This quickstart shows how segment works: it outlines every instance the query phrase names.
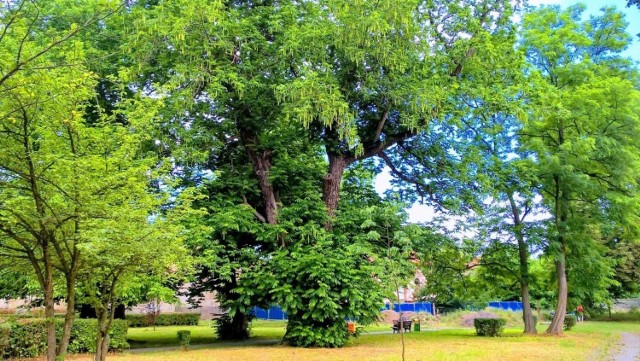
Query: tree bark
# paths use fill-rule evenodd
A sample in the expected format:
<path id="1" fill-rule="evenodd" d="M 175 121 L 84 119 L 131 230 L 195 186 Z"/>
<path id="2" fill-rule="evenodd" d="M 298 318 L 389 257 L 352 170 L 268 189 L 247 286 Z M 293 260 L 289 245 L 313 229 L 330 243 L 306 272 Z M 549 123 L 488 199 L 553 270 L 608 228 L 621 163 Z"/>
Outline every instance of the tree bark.
<path id="1" fill-rule="evenodd" d="M 548 334 L 553 334 L 558 335 L 563 333 L 564 320 L 566 315 L 567 300 L 568 298 L 568 286 L 566 270 L 566 255 L 564 237 L 559 237 L 562 245 L 562 249 L 558 259 L 555 264 L 556 266 L 558 290 L 558 298 L 554 317 L 546 332 Z"/>
<path id="2" fill-rule="evenodd" d="M 521 296 L 523 307 L 523 318 L 525 326 L 524 333 L 527 334 L 535 334 L 537 333 L 531 307 L 529 289 L 529 277 L 528 262 L 529 254 L 522 229 L 523 223 L 522 225 L 523 218 L 521 218 L 520 212 L 512 192 L 508 192 L 507 196 L 509 200 L 514 222 L 514 231 L 518 246 L 519 258 L 519 275 L 521 290 Z"/>
<path id="3" fill-rule="evenodd" d="M 107 355 L 109 346 L 109 342 L 107 312 L 102 305 L 97 311 L 98 324 L 96 338 L 96 348 L 95 361 L 104 361 Z"/>
<path id="4" fill-rule="evenodd" d="M 350 164 L 350 160 L 345 155 L 333 153 L 328 153 L 329 165 L 328 173 L 324 176 L 323 193 L 323 198 L 328 214 L 331 218 L 335 217 L 338 206 L 340 194 L 340 189 L 342 177 L 346 167 Z"/>
<path id="5" fill-rule="evenodd" d="M 112 281 L 108 291 L 104 292 L 103 294 L 108 292 L 106 299 L 102 299 L 101 304 L 96 304 L 96 313 L 98 321 L 98 325 L 96 337 L 96 350 L 95 361 L 105 361 L 109 350 L 110 339 L 109 334 L 113 321 L 115 313 L 117 307 L 114 302 L 115 296 L 115 287 L 119 278 L 118 274 Z"/>
<path id="6" fill-rule="evenodd" d="M 270 171 L 272 166 L 271 161 L 272 150 L 259 151 L 257 148 L 258 140 L 256 133 L 250 130 L 239 126 L 239 134 L 246 150 L 247 155 L 251 161 L 254 173 L 257 178 L 264 204 L 264 218 L 268 224 L 274 225 L 277 224 L 278 208 L 278 204 L 276 194 L 272 183 L 270 179 Z"/>
<path id="7" fill-rule="evenodd" d="M 75 275 L 68 279 L 67 282 L 66 288 L 67 286 L 66 305 L 67 303 L 62 336 L 56 353 L 58 358 L 63 360 L 66 355 L 71 335 L 71 330 L 74 322 L 75 316 Z"/>
<path id="8" fill-rule="evenodd" d="M 530 301 L 529 286 L 528 280 L 521 283 L 521 292 L 523 307 L 523 316 L 525 325 L 524 334 L 537 334 L 537 331 L 533 315 Z"/>
<path id="9" fill-rule="evenodd" d="M 278 210 L 278 206 L 275 194 L 274 188 L 269 178 L 272 164 L 270 160 L 271 152 L 267 151 L 260 153 L 248 150 L 249 157 L 251 158 L 254 172 L 257 176 L 262 195 L 263 197 L 265 217 L 267 223 L 273 225 L 277 223 Z"/>
<path id="10" fill-rule="evenodd" d="M 566 269 L 566 244 L 565 231 L 566 223 L 568 218 L 566 208 L 568 202 L 566 194 L 563 190 L 563 185 L 560 176 L 555 175 L 554 180 L 555 190 L 554 194 L 555 208 L 554 212 L 555 220 L 555 227 L 558 234 L 557 241 L 560 246 L 560 251 L 555 264 L 557 276 L 558 296 L 554 318 L 546 331 L 547 334 L 553 334 L 557 335 L 562 334 L 568 298 L 568 285 Z M 564 140 L 563 129 L 560 127 L 558 135 L 559 143 L 564 145 Z"/>
<path id="11" fill-rule="evenodd" d="M 56 344 L 55 325 L 53 279 L 53 268 L 50 257 L 51 259 L 48 242 L 43 242 L 43 249 L 44 271 L 44 288 L 45 318 L 47 338 L 47 361 L 56 361 Z"/>

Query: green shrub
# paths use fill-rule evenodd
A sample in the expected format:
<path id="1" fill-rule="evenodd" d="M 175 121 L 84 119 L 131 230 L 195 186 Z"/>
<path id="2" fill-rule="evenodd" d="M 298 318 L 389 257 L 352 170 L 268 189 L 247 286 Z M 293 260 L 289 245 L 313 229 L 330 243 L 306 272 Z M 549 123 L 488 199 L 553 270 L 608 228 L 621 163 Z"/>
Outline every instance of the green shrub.
<path id="1" fill-rule="evenodd" d="M 47 345 L 46 338 L 46 327 L 45 320 L 41 319 L 22 319 L 11 324 L 8 336 L 8 345 L 3 351 L 3 357 L 20 358 L 35 358 L 45 354 Z M 97 320 L 93 319 L 76 319 L 72 328 L 68 353 L 78 353 L 95 352 L 95 341 L 97 329 Z M 126 321 L 122 320 L 114 320 L 109 334 L 110 336 L 109 351 L 121 351 L 129 347 L 126 340 L 128 327 Z M 63 320 L 56 319 L 56 334 L 59 340 L 62 332 Z"/>
<path id="2" fill-rule="evenodd" d="M 570 330 L 575 326 L 577 321 L 576 316 L 571 314 L 567 314 L 565 317 L 564 322 L 564 330 Z"/>
<path id="3" fill-rule="evenodd" d="M 69 353 L 94 353 L 96 350 L 96 335 L 98 324 L 96 319 L 76 319 L 72 329 L 71 339 L 69 345 Z M 126 320 L 113 320 L 109 334 L 109 350 L 119 352 L 129 347 L 127 340 L 127 336 L 128 326 Z"/>
<path id="4" fill-rule="evenodd" d="M 346 343 L 349 336 L 348 331 L 344 324 L 344 320 L 330 320 L 324 323 L 319 323 L 312 320 L 297 320 L 289 318 L 287 325 L 287 329 L 285 339 L 291 346 L 304 347 L 343 347 Z"/>
<path id="5" fill-rule="evenodd" d="M 548 321 L 552 320 L 553 316 L 551 315 L 551 311 L 541 311 L 540 314 L 542 320 Z"/>
<path id="6" fill-rule="evenodd" d="M 502 334 L 504 327 L 506 323 L 506 320 L 499 318 L 475 318 L 474 321 L 474 325 L 476 332 L 478 336 L 490 336 L 492 337 L 499 336 Z"/>
<path id="7" fill-rule="evenodd" d="M 200 313 L 163 313 L 156 316 L 155 322 L 155 326 L 197 326 L 200 320 Z M 142 314 L 127 314 L 126 317 L 129 327 L 135 328 L 136 327 L 147 327 L 151 326 L 148 315 Z"/>
<path id="8" fill-rule="evenodd" d="M 190 344 L 191 332 L 192 331 L 186 330 L 180 330 L 178 331 L 177 332 L 177 336 L 179 343 L 181 346 L 183 350 L 186 350 Z"/>
<path id="9" fill-rule="evenodd" d="M 9 345 L 10 337 L 10 329 L 11 331 L 10 325 L 6 324 L 0 324 L 0 358 L 2 358 L 2 356 L 5 352 Z"/>

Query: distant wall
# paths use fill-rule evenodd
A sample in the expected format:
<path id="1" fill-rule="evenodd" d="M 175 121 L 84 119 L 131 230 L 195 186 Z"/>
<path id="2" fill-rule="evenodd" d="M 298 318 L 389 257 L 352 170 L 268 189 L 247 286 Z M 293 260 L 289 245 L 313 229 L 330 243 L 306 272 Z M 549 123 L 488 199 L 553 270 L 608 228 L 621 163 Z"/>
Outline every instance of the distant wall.
<path id="1" fill-rule="evenodd" d="M 414 303 L 395 303 L 391 306 L 388 302 L 382 310 L 388 310 L 392 309 L 397 312 L 404 312 L 421 313 L 419 312 L 433 314 L 433 304 L 426 302 L 418 302 Z M 283 311 L 281 307 L 277 306 L 272 306 L 267 309 L 263 309 L 258 307 L 254 307 L 253 312 L 257 319 L 276 320 L 287 320 L 287 313 Z"/>

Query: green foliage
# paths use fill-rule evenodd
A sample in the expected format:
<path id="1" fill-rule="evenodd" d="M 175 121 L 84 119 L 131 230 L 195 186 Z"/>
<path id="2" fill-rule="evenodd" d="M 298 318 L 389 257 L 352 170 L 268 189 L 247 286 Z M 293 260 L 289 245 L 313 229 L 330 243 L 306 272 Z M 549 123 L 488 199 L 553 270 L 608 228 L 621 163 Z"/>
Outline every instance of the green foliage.
<path id="1" fill-rule="evenodd" d="M 575 315 L 571 314 L 567 314 L 565 317 L 564 322 L 564 330 L 570 330 L 576 325 L 577 321 L 577 319 Z"/>
<path id="2" fill-rule="evenodd" d="M 637 281 L 640 279 L 640 242 L 636 242 L 625 240 L 620 240 L 617 242 L 613 242 L 607 255 L 615 260 L 614 273 L 613 279 L 617 282 L 610 287 L 611 297 L 616 298 L 633 297 L 640 294 L 640 282 Z"/>
<path id="3" fill-rule="evenodd" d="M 179 330 L 178 332 L 177 330 L 177 335 L 178 341 L 180 345 L 183 350 L 186 350 L 190 344 L 191 336 L 191 331 L 187 330 Z"/>
<path id="4" fill-rule="evenodd" d="M 24 319 L 0 326 L 0 334 L 2 334 L 2 329 L 10 328 L 8 335 L 9 342 L 4 351 L 4 355 L 8 357 L 23 358 L 32 358 L 39 357 L 45 354 L 47 345 L 46 338 L 45 321 L 41 319 Z M 71 336 L 68 353 L 82 353 L 95 352 L 96 348 L 96 335 L 98 323 L 96 319 L 79 319 L 75 321 L 71 331 Z M 122 320 L 114 320 L 110 333 L 109 351 L 122 351 L 128 348 L 127 337 L 127 331 L 128 327 L 126 321 Z M 63 324 L 63 320 L 56 319 L 56 333 L 59 338 L 60 336 Z"/>
<path id="5" fill-rule="evenodd" d="M 76 319 L 72 329 L 72 336 L 69 347 L 69 353 L 95 353 L 96 349 L 96 334 L 98 323 L 96 319 Z M 126 320 L 114 320 L 109 331 L 109 350 L 119 352 L 128 348 L 127 337 L 128 325 Z"/>
<path id="6" fill-rule="evenodd" d="M 499 318 L 475 318 L 474 321 L 474 325 L 476 332 L 478 336 L 487 336 L 494 337 L 501 336 L 505 326 L 506 320 Z"/>
<path id="7" fill-rule="evenodd" d="M 193 326 L 198 325 L 200 318 L 200 313 L 159 313 L 155 320 L 155 326 Z M 150 321 L 148 316 L 143 314 L 127 314 L 125 317 L 129 327 L 147 327 L 151 326 Z"/>
<path id="8" fill-rule="evenodd" d="M 0 359 L 6 353 L 5 351 L 7 350 L 10 344 L 10 334 L 11 328 L 10 324 L 0 323 Z"/>
<path id="9" fill-rule="evenodd" d="M 529 79 L 533 86 L 531 114 L 525 120 L 523 129 L 525 146 L 536 153 L 539 171 L 539 181 L 543 202 L 552 217 L 548 223 L 548 244 L 545 252 L 556 264 L 558 271 L 555 275 L 560 281 L 570 279 L 569 287 L 558 289 L 564 297 L 570 293 L 574 299 L 595 302 L 605 302 L 609 296 L 607 290 L 615 284 L 613 267 L 616 263 L 607 256 L 606 237 L 611 228 L 632 229 L 638 224 L 638 189 L 640 150 L 637 140 L 640 135 L 640 94 L 636 88 L 637 74 L 627 59 L 620 55 L 632 39 L 625 31 L 624 16 L 611 7 L 604 7 L 599 14 L 583 21 L 584 5 L 577 5 L 562 9 L 555 7 L 541 7 L 524 16 L 522 36 L 523 48 L 532 67 Z M 554 333 L 559 333 L 561 324 L 554 324 Z M 559 303 L 555 309 L 567 309 L 566 305 Z"/>
<path id="10" fill-rule="evenodd" d="M 292 345 L 308 347 L 342 347 L 348 338 L 348 334 L 344 324 L 345 319 L 354 319 L 363 324 L 368 324 L 377 318 L 385 294 L 372 274 L 383 274 L 384 270 L 380 268 L 377 261 L 369 261 L 365 248 L 358 244 L 345 245 L 332 242 L 328 239 L 318 240 L 313 245 L 299 244 L 273 254 L 272 258 L 264 266 L 261 278 L 256 278 L 251 287 L 259 292 L 261 288 L 277 286 L 271 290 L 272 302 L 282 306 L 289 316 L 287 331 L 284 339 Z"/>

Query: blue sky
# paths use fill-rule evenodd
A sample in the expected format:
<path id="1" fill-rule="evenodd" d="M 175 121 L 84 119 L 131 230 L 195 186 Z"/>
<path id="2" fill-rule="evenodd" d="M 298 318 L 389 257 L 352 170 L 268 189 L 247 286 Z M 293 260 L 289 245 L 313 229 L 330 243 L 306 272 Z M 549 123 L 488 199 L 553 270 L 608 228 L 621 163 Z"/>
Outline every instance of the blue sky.
<path id="1" fill-rule="evenodd" d="M 573 0 L 529 0 L 529 3 L 536 6 L 541 5 L 559 5 L 564 8 L 573 4 L 582 3 L 586 4 L 587 8 L 584 15 L 588 16 L 592 14 L 597 14 L 603 6 L 615 6 L 620 10 L 625 13 L 626 19 L 629 24 L 627 31 L 633 35 L 634 41 L 632 45 L 626 50 L 625 54 L 640 63 L 640 39 L 636 34 L 640 33 L 640 9 L 634 6 L 626 8 L 626 0 L 614 0 L 610 1 L 600 0 L 581 1 Z M 432 207 L 416 204 L 409 209 L 409 222 L 423 222 L 432 219 L 434 213 Z M 390 188 L 390 182 L 391 176 L 386 169 L 376 178 L 375 185 L 378 192 L 381 193 Z"/>

